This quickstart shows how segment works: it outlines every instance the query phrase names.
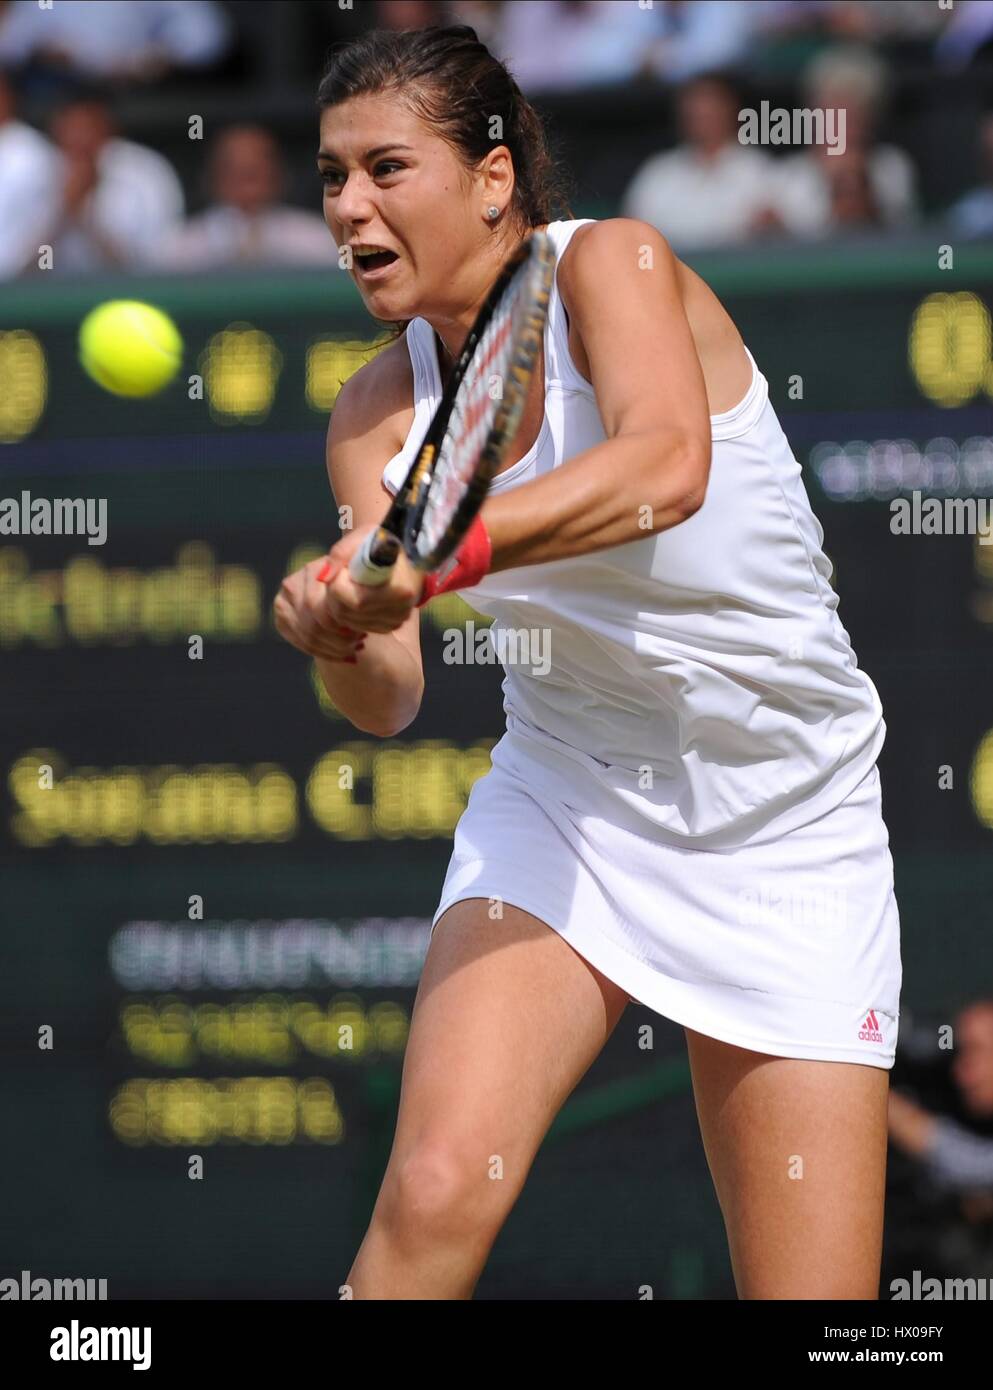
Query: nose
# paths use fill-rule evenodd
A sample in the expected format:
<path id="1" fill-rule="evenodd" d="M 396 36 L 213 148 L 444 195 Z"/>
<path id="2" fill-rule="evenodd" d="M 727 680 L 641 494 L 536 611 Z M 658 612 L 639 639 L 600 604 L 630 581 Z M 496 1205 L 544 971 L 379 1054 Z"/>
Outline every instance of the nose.
<path id="1" fill-rule="evenodd" d="M 370 220 L 372 205 L 369 193 L 369 182 L 360 170 L 347 175 L 345 184 L 339 189 L 335 204 L 335 213 L 338 220 L 346 226 L 358 226 Z"/>

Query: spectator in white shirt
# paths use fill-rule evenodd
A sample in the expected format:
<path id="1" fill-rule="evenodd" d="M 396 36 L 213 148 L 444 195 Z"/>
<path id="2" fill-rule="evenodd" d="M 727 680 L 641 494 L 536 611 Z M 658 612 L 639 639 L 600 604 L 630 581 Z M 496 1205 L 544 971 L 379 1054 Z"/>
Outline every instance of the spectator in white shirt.
<path id="1" fill-rule="evenodd" d="M 0 11 L 0 63 L 22 66 L 32 62 L 65 69 L 84 78 L 111 81 L 137 81 L 157 79 L 172 69 L 207 67 L 222 58 L 232 43 L 233 27 L 224 9 L 214 0 L 142 0 L 138 3 L 125 3 L 120 0 L 59 0 L 53 5 L 42 9 L 36 0 L 17 0 Z"/>
<path id="2" fill-rule="evenodd" d="M 280 203 L 285 181 L 283 161 L 272 133 L 259 126 L 243 125 L 228 128 L 218 136 L 211 149 L 207 169 L 212 205 L 172 232 L 160 248 L 157 259 L 161 267 L 198 269 L 243 264 L 336 266 L 337 249 L 322 215 Z"/>
<path id="3" fill-rule="evenodd" d="M 742 242 L 760 231 L 770 201 L 774 175 L 771 158 L 760 150 L 739 143 L 739 97 L 731 80 L 713 73 L 690 80 L 677 93 L 677 115 L 683 143 L 674 150 L 652 156 L 636 174 L 623 197 L 623 214 L 646 221 L 657 227 L 677 250 L 698 248 Z"/>
<path id="4" fill-rule="evenodd" d="M 653 44 L 650 59 L 652 70 L 666 81 L 678 83 L 704 73 L 736 66 L 746 57 L 756 32 L 756 5 L 735 0 L 664 0 L 655 6 L 662 28 L 661 38 Z"/>
<path id="5" fill-rule="evenodd" d="M 919 216 L 916 173 L 910 157 L 901 148 L 875 142 L 875 125 L 884 101 L 886 73 L 883 63 L 867 49 L 843 47 L 826 50 L 811 63 L 805 78 L 805 108 L 839 110 L 845 113 L 845 149 L 835 154 L 827 144 L 813 146 L 809 151 L 784 158 L 778 168 L 776 209 L 781 223 L 793 236 L 816 237 L 854 226 L 900 227 L 914 224 Z"/>
<path id="6" fill-rule="evenodd" d="M 95 88 L 80 89 L 53 111 L 48 125 L 59 156 L 54 205 L 41 239 L 53 247 L 52 268 L 57 273 L 139 268 L 151 262 L 161 239 L 182 219 L 185 205 L 181 183 L 168 160 L 155 151 L 118 137 L 106 97 Z"/>
<path id="7" fill-rule="evenodd" d="M 58 158 L 50 142 L 31 126 L 16 119 L 15 95 L 10 78 L 0 69 L 0 279 L 8 279 L 37 264 L 43 231 L 49 223 L 56 196 Z"/>
<path id="8" fill-rule="evenodd" d="M 650 46 L 663 32 L 660 7 L 642 8 L 635 3 L 619 4 L 614 0 L 512 0 L 500 9 L 494 46 L 525 93 L 574 90 L 601 83 L 618 83 L 648 67 Z M 457 2 L 453 7 L 453 19 L 462 20 Z M 472 23 L 471 11 L 465 21 Z"/>
<path id="9" fill-rule="evenodd" d="M 651 6 L 608 0 L 510 0 L 501 10 L 495 45 L 525 91 L 580 89 L 599 84 L 618 83 L 641 74 L 677 83 L 704 72 L 732 66 L 746 54 L 754 30 L 751 0 L 655 0 Z M 456 17 L 462 18 L 460 5 L 453 6 Z M 472 23 L 471 12 L 466 14 L 466 22 Z"/>

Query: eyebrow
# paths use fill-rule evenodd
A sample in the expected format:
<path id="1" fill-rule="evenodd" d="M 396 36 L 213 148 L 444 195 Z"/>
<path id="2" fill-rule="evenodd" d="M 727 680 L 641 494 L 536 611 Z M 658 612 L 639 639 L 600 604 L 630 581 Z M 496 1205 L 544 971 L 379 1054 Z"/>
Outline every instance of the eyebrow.
<path id="1" fill-rule="evenodd" d="M 369 161 L 387 152 L 394 151 L 414 152 L 413 148 L 399 143 L 392 143 L 373 148 L 365 152 L 364 159 Z M 338 156 L 334 152 L 323 149 L 319 149 L 317 156 L 318 159 L 338 160 Z"/>

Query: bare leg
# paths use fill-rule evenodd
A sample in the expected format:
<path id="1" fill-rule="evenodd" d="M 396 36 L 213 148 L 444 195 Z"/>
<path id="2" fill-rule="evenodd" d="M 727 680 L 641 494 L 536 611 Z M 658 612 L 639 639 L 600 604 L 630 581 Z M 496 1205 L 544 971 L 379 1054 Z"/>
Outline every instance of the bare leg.
<path id="1" fill-rule="evenodd" d="M 686 1029 L 697 1111 L 706 1154 L 726 1226 L 736 1286 L 741 1299 L 878 1299 L 880 1275 L 887 1140 L 888 1071 L 865 1065 L 781 1058 L 742 1049 Z"/>
<path id="2" fill-rule="evenodd" d="M 476 898 L 455 903 L 437 923 L 419 986 L 404 1063 L 397 1127 L 391 1155 L 369 1228 L 346 1281 L 357 1299 L 470 1299 L 494 1240 L 520 1192 L 538 1147 L 559 1109 L 599 1053 L 628 1002 L 628 995 L 601 975 L 544 922 L 519 909 L 505 905 L 501 921 L 490 920 L 488 900 Z"/>

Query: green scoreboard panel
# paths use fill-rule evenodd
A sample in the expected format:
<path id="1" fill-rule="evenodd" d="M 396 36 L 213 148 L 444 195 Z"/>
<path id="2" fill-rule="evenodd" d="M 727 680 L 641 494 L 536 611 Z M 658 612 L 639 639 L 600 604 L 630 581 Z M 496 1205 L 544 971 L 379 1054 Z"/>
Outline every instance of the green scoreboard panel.
<path id="1" fill-rule="evenodd" d="M 3 874 L 2 1020 L 5 1191 L 20 1193 L 4 1220 L 9 1271 L 110 1279 L 110 1296 L 335 1296 L 363 1230 L 388 1151 L 409 1016 L 455 823 L 503 725 L 499 667 L 488 661 L 446 662 L 446 631 L 487 622 L 453 595 L 430 605 L 423 620 L 427 691 L 420 716 L 397 740 L 359 734 L 332 706 L 309 664 L 274 633 L 270 605 L 283 575 L 324 550 L 338 533 L 322 457 L 327 416 L 341 381 L 373 351 L 375 335 L 343 280 L 304 275 L 13 285 L 0 293 L 0 498 L 106 498 L 106 543 L 65 536 L 0 534 L 0 864 Z M 993 495 L 993 256 L 976 253 L 947 273 L 931 252 L 865 252 L 856 257 L 821 251 L 780 260 L 699 258 L 764 372 L 823 525 L 845 628 L 882 697 L 889 735 L 880 764 L 905 935 L 905 1002 L 917 1012 L 945 1008 L 991 975 L 986 930 L 993 879 L 993 545 L 982 534 L 902 535 L 892 531 L 891 502 L 917 493 L 961 502 Z M 732 1292 L 720 1222 L 697 1139 L 679 1029 L 633 1007 L 551 1134 L 479 1289 L 480 1296 L 629 1296 L 646 1280 L 660 1297 L 721 1296 Z M 81 373 L 74 343 L 79 320 L 94 302 L 127 295 L 158 303 L 176 316 L 188 349 L 181 382 L 144 403 L 108 397 Z M 639 1046 L 638 1025 L 655 1024 L 655 1048 Z M 189 1178 L 191 1156 L 203 1158 L 203 1180 Z"/>

